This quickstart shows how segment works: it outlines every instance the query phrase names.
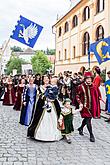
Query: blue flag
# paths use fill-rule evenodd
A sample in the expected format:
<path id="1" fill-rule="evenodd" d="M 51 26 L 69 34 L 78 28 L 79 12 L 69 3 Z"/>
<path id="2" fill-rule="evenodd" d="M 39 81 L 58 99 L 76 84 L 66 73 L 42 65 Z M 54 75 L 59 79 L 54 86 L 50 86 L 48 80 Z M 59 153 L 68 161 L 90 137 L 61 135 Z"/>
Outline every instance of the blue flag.
<path id="1" fill-rule="evenodd" d="M 19 25 L 15 26 L 15 30 L 14 30 L 12 35 L 10 37 L 22 43 L 27 45 L 28 46 L 33 48 L 43 28 L 43 27 L 33 22 L 22 16 L 20 16 L 20 21 L 19 19 L 18 24 Z"/>
<path id="2" fill-rule="evenodd" d="M 109 60 L 110 60 L 110 37 L 106 38 L 105 38 L 90 45 L 90 52 L 93 52 L 96 57 L 99 64 L 100 64 Z M 90 54 L 89 55 L 90 57 Z"/>

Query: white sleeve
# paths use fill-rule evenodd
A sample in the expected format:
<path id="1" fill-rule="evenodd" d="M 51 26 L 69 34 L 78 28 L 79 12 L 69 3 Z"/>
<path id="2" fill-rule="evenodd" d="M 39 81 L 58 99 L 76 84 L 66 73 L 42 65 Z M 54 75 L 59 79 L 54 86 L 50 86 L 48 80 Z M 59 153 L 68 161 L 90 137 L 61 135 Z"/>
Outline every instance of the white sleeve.
<path id="1" fill-rule="evenodd" d="M 76 114 L 80 112 L 82 109 L 80 108 L 75 110 L 73 108 L 72 110 L 72 114 Z"/>

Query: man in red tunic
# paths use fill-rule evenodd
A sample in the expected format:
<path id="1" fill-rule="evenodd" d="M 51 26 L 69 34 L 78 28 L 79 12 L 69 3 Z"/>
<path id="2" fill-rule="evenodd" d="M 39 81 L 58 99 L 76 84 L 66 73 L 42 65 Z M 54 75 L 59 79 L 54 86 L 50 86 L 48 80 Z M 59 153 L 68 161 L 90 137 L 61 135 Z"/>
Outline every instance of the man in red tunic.
<path id="1" fill-rule="evenodd" d="M 78 88 L 77 95 L 76 97 L 79 104 L 82 109 L 81 113 L 81 117 L 84 118 L 81 125 L 78 129 L 80 135 L 84 135 L 83 133 L 83 129 L 86 124 L 87 126 L 87 128 L 90 134 L 90 140 L 91 142 L 95 142 L 95 139 L 93 134 L 92 129 L 91 121 L 92 117 L 96 117 L 94 115 L 95 113 L 93 112 L 97 110 L 97 108 L 98 108 L 96 103 L 95 102 L 97 95 L 95 93 L 96 88 L 92 83 L 93 77 L 91 72 L 85 72 L 84 75 L 84 83 L 79 86 Z"/>

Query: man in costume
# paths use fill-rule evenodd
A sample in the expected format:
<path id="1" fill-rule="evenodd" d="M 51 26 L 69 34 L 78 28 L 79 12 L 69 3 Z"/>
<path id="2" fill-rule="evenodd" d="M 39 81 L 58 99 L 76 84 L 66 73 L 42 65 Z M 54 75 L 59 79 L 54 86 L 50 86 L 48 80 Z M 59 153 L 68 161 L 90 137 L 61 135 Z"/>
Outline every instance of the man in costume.
<path id="1" fill-rule="evenodd" d="M 108 71 L 107 74 L 109 79 L 105 82 L 106 92 L 106 107 L 109 115 L 110 113 L 110 71 Z M 105 122 L 109 122 L 110 124 L 110 117 L 106 120 L 105 121 Z"/>
<path id="2" fill-rule="evenodd" d="M 99 105 L 96 104 L 97 98 L 96 98 L 97 96 L 95 92 L 96 91 L 96 87 L 92 84 L 93 77 L 91 72 L 85 72 L 84 75 L 84 83 L 83 83 L 80 85 L 79 85 L 76 98 L 79 104 L 82 109 L 81 113 L 81 117 L 84 118 L 81 125 L 78 129 L 80 135 L 84 135 L 83 133 L 83 129 L 86 124 L 87 126 L 87 128 L 89 132 L 90 136 L 90 140 L 91 142 L 95 142 L 95 138 L 92 131 L 92 126 L 91 121 L 94 116 L 95 119 L 94 113 L 95 115 L 94 111 L 96 111 L 99 106 Z"/>

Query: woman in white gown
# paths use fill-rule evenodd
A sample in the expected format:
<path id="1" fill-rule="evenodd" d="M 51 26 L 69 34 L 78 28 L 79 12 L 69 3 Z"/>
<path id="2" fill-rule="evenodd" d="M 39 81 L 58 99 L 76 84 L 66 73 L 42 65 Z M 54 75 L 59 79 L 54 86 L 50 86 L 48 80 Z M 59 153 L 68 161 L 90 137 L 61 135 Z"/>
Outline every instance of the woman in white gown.
<path id="1" fill-rule="evenodd" d="M 48 106 L 52 108 L 49 111 L 49 109 L 45 107 L 45 101 L 46 99 L 45 92 L 47 88 L 50 84 L 49 83 L 49 78 L 46 76 L 44 76 L 44 81 L 43 79 L 44 85 L 40 86 L 40 90 L 39 99 L 38 99 L 35 111 L 34 116 L 28 129 L 28 131 L 27 136 L 33 138 L 37 139 L 35 140 L 48 141 L 58 141 L 62 138 L 61 131 L 57 129 L 57 122 L 61 111 L 59 103 L 57 99 L 55 99 L 51 101 L 48 102 Z"/>

